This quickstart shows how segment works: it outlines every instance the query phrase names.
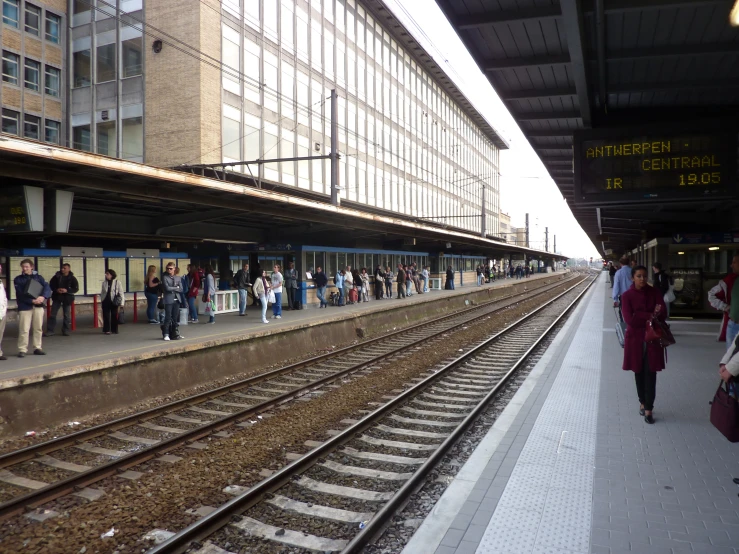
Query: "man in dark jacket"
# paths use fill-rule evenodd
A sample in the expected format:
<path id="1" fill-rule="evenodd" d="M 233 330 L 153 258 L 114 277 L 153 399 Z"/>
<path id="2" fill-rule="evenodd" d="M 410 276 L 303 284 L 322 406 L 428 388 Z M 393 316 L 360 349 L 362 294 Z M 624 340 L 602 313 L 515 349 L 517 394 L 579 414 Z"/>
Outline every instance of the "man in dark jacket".
<path id="1" fill-rule="evenodd" d="M 406 272 L 403 266 L 399 262 L 398 266 L 397 279 L 397 289 L 398 299 L 406 297 Z"/>
<path id="2" fill-rule="evenodd" d="M 325 297 L 328 280 L 327 275 L 322 271 L 321 267 L 316 267 L 314 277 L 314 281 L 316 286 L 316 290 L 317 296 L 320 302 L 319 308 L 323 308 L 328 306 L 328 303 Z"/>
<path id="3" fill-rule="evenodd" d="M 385 274 L 380 265 L 377 265 L 374 274 L 374 288 L 376 299 L 377 300 L 383 299 L 384 283 Z"/>
<path id="4" fill-rule="evenodd" d="M 245 310 L 246 310 L 248 296 L 247 293 L 251 285 L 250 281 L 249 264 L 245 263 L 242 269 L 238 270 L 234 276 L 234 283 L 239 295 L 239 316 L 246 316 Z"/>
<path id="5" fill-rule="evenodd" d="M 71 265 L 65 262 L 62 266 L 61 271 L 57 272 L 51 280 L 49 285 L 52 292 L 51 296 L 52 302 L 51 314 L 47 322 L 47 329 L 46 336 L 53 336 L 55 333 L 56 319 L 60 308 L 62 308 L 63 314 L 62 336 L 69 336 L 71 329 L 71 308 L 74 301 L 75 295 L 79 290 L 79 285 L 77 280 L 71 270 Z"/>
<path id="6" fill-rule="evenodd" d="M 27 352 L 29 339 L 29 332 L 32 332 L 33 353 L 37 355 L 46 355 L 42 348 L 43 321 L 44 313 L 44 303 L 51 295 L 51 290 L 48 284 L 41 275 L 34 271 L 33 261 L 25 258 L 21 263 L 22 274 L 15 277 L 14 282 L 19 320 L 18 351 L 18 358 L 24 358 Z M 27 287 L 32 280 L 37 282 L 41 290 L 39 295 L 31 295 Z"/>
<path id="7" fill-rule="evenodd" d="M 289 309 L 291 310 L 296 308 L 298 275 L 293 262 L 289 262 L 288 268 L 285 270 L 284 279 L 284 286 L 287 292 Z"/>

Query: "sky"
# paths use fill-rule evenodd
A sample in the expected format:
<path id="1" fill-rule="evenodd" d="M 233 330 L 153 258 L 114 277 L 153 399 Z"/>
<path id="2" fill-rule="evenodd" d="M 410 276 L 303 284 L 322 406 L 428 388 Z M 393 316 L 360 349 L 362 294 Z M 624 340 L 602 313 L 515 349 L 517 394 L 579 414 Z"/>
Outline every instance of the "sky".
<path id="1" fill-rule="evenodd" d="M 479 111 L 509 144 L 511 148 L 501 151 L 501 174 L 500 201 L 501 211 L 510 214 L 513 227 L 524 227 L 525 214 L 529 212 L 531 248 L 543 249 L 545 228 L 549 228 L 549 248 L 553 247 L 553 236 L 556 235 L 557 252 L 573 257 L 600 257 L 595 247 L 575 219 L 556 185 L 504 104 L 486 78 L 479 69 L 434 0 L 385 0 L 386 5 L 390 8 Z"/>

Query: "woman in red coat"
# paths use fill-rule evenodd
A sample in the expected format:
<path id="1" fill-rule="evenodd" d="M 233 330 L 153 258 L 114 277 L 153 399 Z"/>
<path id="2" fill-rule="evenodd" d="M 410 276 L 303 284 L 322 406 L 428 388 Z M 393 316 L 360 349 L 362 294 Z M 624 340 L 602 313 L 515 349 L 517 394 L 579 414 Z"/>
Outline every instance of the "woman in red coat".
<path id="1" fill-rule="evenodd" d="M 666 318 L 666 309 L 661 291 L 647 284 L 648 269 L 642 265 L 632 268 L 633 285 L 621 297 L 622 311 L 627 327 L 625 337 L 623 369 L 635 372 L 636 386 L 640 404 L 640 413 L 648 424 L 654 423 L 652 413 L 656 390 L 656 373 L 664 368 L 664 349 L 657 343 L 645 343 L 645 335 L 648 321 L 655 315 L 664 322 Z"/>

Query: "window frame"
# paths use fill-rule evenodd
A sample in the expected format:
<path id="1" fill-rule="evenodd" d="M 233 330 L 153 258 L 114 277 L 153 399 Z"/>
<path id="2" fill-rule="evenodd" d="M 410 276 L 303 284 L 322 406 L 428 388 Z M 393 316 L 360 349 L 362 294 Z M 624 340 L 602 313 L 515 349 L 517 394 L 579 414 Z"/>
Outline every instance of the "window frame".
<path id="1" fill-rule="evenodd" d="M 31 35 L 39 37 L 41 32 L 42 9 L 36 5 L 26 2 L 25 1 L 24 10 L 24 30 Z M 36 17 L 36 27 L 29 27 L 28 18 L 29 14 Z"/>
<path id="2" fill-rule="evenodd" d="M 55 144 L 59 145 L 61 136 L 61 122 L 47 118 L 44 121 L 44 141 L 51 144 Z M 51 123 L 57 126 L 56 127 L 55 130 L 57 134 L 57 140 L 53 141 L 49 140 L 48 131 L 50 127 L 49 124 Z"/>
<path id="3" fill-rule="evenodd" d="M 38 141 L 39 139 L 41 127 L 41 118 L 30 114 L 24 114 L 23 119 L 23 137 Z M 36 137 L 29 136 L 26 132 L 26 125 L 36 125 Z"/>
<path id="4" fill-rule="evenodd" d="M 12 85 L 19 86 L 20 62 L 20 56 L 12 52 L 3 49 L 2 54 L 2 82 Z M 15 58 L 16 74 L 13 82 L 9 78 L 12 76 L 4 71 L 6 62 L 11 63 L 11 57 Z M 7 75 L 8 79 L 5 79 Z"/>
<path id="5" fill-rule="evenodd" d="M 54 13 L 52 13 L 47 10 L 45 14 L 45 25 L 44 29 L 45 35 L 45 39 L 50 42 L 56 44 L 60 44 L 61 40 L 62 17 Z M 56 35 L 50 34 L 49 31 L 49 23 L 54 20 L 56 24 Z"/>
<path id="6" fill-rule="evenodd" d="M 45 65 L 44 82 L 44 91 L 46 95 L 59 98 L 61 94 L 61 69 L 48 65 Z M 50 69 L 52 72 L 56 72 L 56 90 L 50 89 L 49 87 L 49 83 Z"/>
<path id="7" fill-rule="evenodd" d="M 0 112 L 0 129 L 4 133 L 13 134 L 17 136 L 20 136 L 18 131 L 20 130 L 20 112 L 6 108 L 2 108 Z M 11 119 L 11 117 L 15 120 L 16 128 L 16 132 L 12 133 L 8 131 L 5 131 L 5 123 L 6 119 Z M 9 114 L 15 114 L 13 116 Z"/>
<path id="8" fill-rule="evenodd" d="M 36 92 L 40 92 L 40 75 L 41 63 L 35 60 L 28 58 L 24 58 L 24 88 Z M 34 69 L 33 66 L 29 67 L 29 64 L 35 64 L 36 77 L 35 88 L 33 86 L 29 86 L 29 82 L 32 83 L 34 82 L 27 80 L 27 72 Z"/>
<path id="9" fill-rule="evenodd" d="M 19 29 L 20 27 L 20 0 L 3 0 L 2 23 L 14 28 Z M 15 20 L 10 19 L 10 18 L 6 13 L 6 6 L 15 8 Z"/>

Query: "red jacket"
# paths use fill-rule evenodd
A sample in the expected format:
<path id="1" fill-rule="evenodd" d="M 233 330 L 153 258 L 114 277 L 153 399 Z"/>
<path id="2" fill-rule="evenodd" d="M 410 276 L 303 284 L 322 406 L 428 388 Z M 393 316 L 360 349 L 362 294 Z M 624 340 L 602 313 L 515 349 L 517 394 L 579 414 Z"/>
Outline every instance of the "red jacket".
<path id="1" fill-rule="evenodd" d="M 648 285 L 638 291 L 632 283 L 631 288 L 621 295 L 622 313 L 627 326 L 625 337 L 623 370 L 630 370 L 639 373 L 642 369 L 643 346 L 647 323 L 652 317 L 656 305 L 661 305 L 661 310 L 658 317 L 662 322 L 666 320 L 666 307 L 661 292 L 655 288 Z M 647 343 L 647 354 L 650 371 L 660 371 L 665 368 L 664 355 L 664 349 L 655 343 Z"/>

